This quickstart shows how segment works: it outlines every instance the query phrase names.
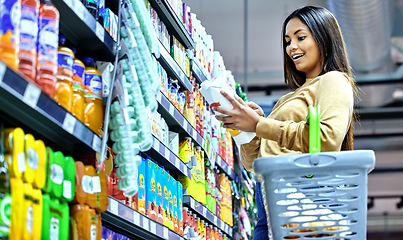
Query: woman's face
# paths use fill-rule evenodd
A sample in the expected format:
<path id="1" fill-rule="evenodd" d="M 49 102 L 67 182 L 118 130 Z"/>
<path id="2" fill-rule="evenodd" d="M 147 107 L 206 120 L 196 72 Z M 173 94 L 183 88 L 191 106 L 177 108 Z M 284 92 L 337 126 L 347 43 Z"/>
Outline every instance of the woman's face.
<path id="1" fill-rule="evenodd" d="M 322 62 L 320 58 L 320 51 L 318 46 L 312 35 L 310 29 L 298 18 L 293 18 L 287 23 L 285 31 L 286 51 L 287 55 L 291 58 L 295 65 L 297 70 L 305 73 L 307 78 L 313 78 L 317 76 L 321 73 L 322 69 Z"/>

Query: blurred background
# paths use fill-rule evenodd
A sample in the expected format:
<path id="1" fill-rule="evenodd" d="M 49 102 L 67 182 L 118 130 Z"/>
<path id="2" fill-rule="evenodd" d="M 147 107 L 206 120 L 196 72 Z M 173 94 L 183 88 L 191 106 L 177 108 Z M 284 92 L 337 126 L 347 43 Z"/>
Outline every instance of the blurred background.
<path id="1" fill-rule="evenodd" d="M 376 169 L 369 175 L 368 186 L 368 239 L 403 239 L 403 65 L 403 0 L 284 0 L 280 1 L 266 0 L 184 0 L 206 29 L 207 33 L 213 36 L 214 49 L 220 52 L 224 59 L 226 68 L 232 72 L 237 82 L 241 83 L 249 99 L 261 105 L 267 114 L 279 98 L 287 92 L 283 77 L 283 59 L 281 45 L 281 29 L 283 20 L 294 10 L 305 5 L 313 5 L 326 7 L 336 16 L 342 29 L 354 75 L 361 91 L 357 112 L 359 118 L 354 131 L 356 149 L 374 149 L 376 154 Z"/>

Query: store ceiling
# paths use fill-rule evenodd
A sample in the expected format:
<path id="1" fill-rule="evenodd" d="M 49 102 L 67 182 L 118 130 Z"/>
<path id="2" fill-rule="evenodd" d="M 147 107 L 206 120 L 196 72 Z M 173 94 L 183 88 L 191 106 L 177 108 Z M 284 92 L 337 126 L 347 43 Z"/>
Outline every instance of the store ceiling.
<path id="1" fill-rule="evenodd" d="M 247 83 L 249 88 L 248 97 L 263 106 L 270 108 L 280 96 L 286 92 L 283 81 L 283 63 L 281 47 L 281 31 L 282 23 L 286 16 L 294 10 L 308 4 L 330 8 L 329 3 L 339 4 L 343 0 L 258 0 L 248 1 L 247 38 L 245 39 L 244 18 L 245 0 L 183 0 L 191 8 L 191 12 L 195 13 L 208 33 L 213 37 L 215 50 L 220 51 L 227 69 L 232 71 L 236 81 L 244 85 L 244 60 L 247 59 Z M 403 195 L 403 187 L 392 183 L 402 182 L 401 170 L 403 166 L 403 69 L 400 65 L 403 61 L 403 25 L 401 21 L 403 17 L 403 0 L 390 0 L 391 14 L 384 14 L 379 17 L 383 21 L 390 21 L 392 25 L 390 42 L 383 42 L 390 45 L 390 55 L 383 66 L 365 73 L 356 71 L 357 80 L 361 81 L 360 87 L 362 91 L 360 106 L 362 117 L 355 130 L 355 146 L 359 149 L 372 149 L 376 151 L 377 159 L 377 167 L 387 169 L 395 172 L 391 174 L 376 174 L 370 177 L 369 194 L 381 195 L 394 193 Z M 403 209 L 397 210 L 395 204 L 399 199 L 375 200 L 375 208 L 368 212 L 373 215 L 380 215 L 384 212 L 394 212 L 403 216 Z M 359 3 L 374 4 L 389 0 L 358 0 Z M 376 42 L 364 49 L 370 54 L 376 50 L 378 44 Z M 368 44 L 375 35 L 367 34 L 361 41 Z M 358 13 L 350 12 L 355 18 L 360 12 L 360 6 L 354 8 L 351 4 L 350 9 L 354 9 Z M 371 22 L 367 31 L 373 31 L 376 23 Z M 245 58 L 244 48 L 245 40 L 247 40 L 247 58 Z M 389 80 L 384 84 L 371 84 L 380 80 Z M 346 10 L 347 6 L 342 6 L 339 10 Z M 375 17 L 363 22 L 374 21 Z M 364 37 L 361 33 L 355 37 Z M 357 57 L 362 51 L 351 57 Z M 371 57 L 362 60 L 371 61 Z M 379 228 L 379 224 L 371 222 L 375 225 Z M 350 49 L 349 54 L 354 54 Z"/>

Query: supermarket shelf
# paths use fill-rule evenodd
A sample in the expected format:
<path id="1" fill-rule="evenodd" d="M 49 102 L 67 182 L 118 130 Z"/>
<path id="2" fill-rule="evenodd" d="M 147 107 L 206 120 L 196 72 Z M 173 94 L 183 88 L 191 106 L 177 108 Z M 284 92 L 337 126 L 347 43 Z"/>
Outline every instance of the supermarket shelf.
<path id="1" fill-rule="evenodd" d="M 148 151 L 145 153 L 149 156 L 154 159 L 158 159 L 158 164 L 164 166 L 165 169 L 169 171 L 172 175 L 176 176 L 183 175 L 189 177 L 187 178 L 191 178 L 191 169 L 181 160 L 167 147 L 154 136 L 154 142 L 152 148 Z"/>
<path id="2" fill-rule="evenodd" d="M 52 99 L 42 92 L 38 86 L 28 81 L 18 73 L 7 67 L 4 63 L 0 62 L 0 110 L 2 119 L 7 119 L 11 122 L 23 126 L 36 136 L 40 136 L 44 139 L 46 139 L 71 153 L 77 154 L 86 153 L 94 151 L 100 152 L 101 138 L 95 134 L 80 121 L 71 114 Z"/>
<path id="3" fill-rule="evenodd" d="M 190 196 L 188 195 L 184 195 L 183 198 L 183 204 L 199 215 L 204 218 L 212 224 L 220 229 L 231 238 L 233 237 L 233 231 L 232 227 L 231 227 L 216 216 L 204 206 Z"/>
<path id="4" fill-rule="evenodd" d="M 162 116 L 165 120 L 170 128 L 171 129 L 176 132 L 190 136 L 199 146 L 204 146 L 204 139 L 193 127 L 176 107 L 160 92 L 157 95 L 157 100 L 159 104 L 158 111 Z"/>
<path id="5" fill-rule="evenodd" d="M 95 20 L 95 19 L 79 0 L 53 0 L 52 3 L 56 6 L 60 13 L 60 18 L 59 29 L 66 37 L 70 42 L 78 48 L 80 53 L 94 57 L 98 60 L 113 62 L 116 54 L 116 43 L 102 25 Z"/>
<path id="6" fill-rule="evenodd" d="M 120 202 L 113 198 L 109 196 L 109 201 L 108 210 L 101 213 L 102 225 L 114 231 L 118 232 L 131 238 L 137 239 L 140 238 L 146 240 L 158 240 L 162 239 L 177 240 L 184 240 L 184 238 L 166 227 L 152 220 Z"/>
<path id="7" fill-rule="evenodd" d="M 190 91 L 192 91 L 192 85 L 189 79 L 185 74 L 180 67 L 172 57 L 167 49 L 163 46 L 161 42 L 159 41 L 160 56 L 158 59 L 161 64 L 167 72 L 167 74 L 171 77 L 175 79 L 178 79 L 179 84 L 183 87 Z"/>
<path id="8" fill-rule="evenodd" d="M 195 45 L 192 39 L 179 18 L 173 10 L 169 3 L 165 0 L 149 0 L 150 4 L 154 8 L 162 22 L 166 25 L 169 33 L 174 35 L 187 49 L 194 49 Z"/>
<path id="9" fill-rule="evenodd" d="M 209 77 L 208 77 L 204 74 L 202 70 L 199 66 L 198 63 L 193 60 L 191 62 L 191 69 L 193 73 L 193 75 L 199 83 L 201 83 L 205 81 L 209 80 Z"/>

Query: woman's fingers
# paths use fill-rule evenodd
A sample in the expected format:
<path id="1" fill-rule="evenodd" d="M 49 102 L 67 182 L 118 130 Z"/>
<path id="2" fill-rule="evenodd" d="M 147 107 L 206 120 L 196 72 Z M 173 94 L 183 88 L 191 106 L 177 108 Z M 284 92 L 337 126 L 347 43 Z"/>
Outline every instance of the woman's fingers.
<path id="1" fill-rule="evenodd" d="M 236 98 L 234 98 L 238 96 L 233 97 L 235 96 L 230 96 L 229 94 L 224 91 L 220 91 L 221 94 L 229 101 L 230 101 L 230 102 L 234 108 L 239 107 L 240 105 L 240 104 Z"/>

